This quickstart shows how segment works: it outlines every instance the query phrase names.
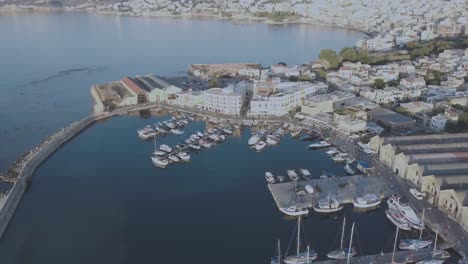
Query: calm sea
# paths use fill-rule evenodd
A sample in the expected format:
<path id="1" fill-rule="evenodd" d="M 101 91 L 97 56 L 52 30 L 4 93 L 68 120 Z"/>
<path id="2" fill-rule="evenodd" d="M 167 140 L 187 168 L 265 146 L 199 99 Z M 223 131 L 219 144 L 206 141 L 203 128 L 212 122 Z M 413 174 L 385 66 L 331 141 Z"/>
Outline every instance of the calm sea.
<path id="1" fill-rule="evenodd" d="M 15 15 L 0 15 L 0 147 L 0 170 L 5 168 L 21 153 L 28 150 L 46 136 L 66 125 L 89 114 L 92 108 L 90 85 L 98 83 L 103 83 L 119 79 L 126 75 L 153 73 L 164 75 L 183 75 L 190 63 L 258 62 L 267 65 L 281 61 L 291 64 L 300 64 L 316 58 L 321 48 L 339 49 L 344 46 L 353 45 L 363 34 L 358 32 L 321 26 L 305 25 L 274 25 L 239 23 L 235 24 L 229 21 L 205 20 L 188 20 L 107 16 L 101 16 L 85 13 L 24 13 Z"/>

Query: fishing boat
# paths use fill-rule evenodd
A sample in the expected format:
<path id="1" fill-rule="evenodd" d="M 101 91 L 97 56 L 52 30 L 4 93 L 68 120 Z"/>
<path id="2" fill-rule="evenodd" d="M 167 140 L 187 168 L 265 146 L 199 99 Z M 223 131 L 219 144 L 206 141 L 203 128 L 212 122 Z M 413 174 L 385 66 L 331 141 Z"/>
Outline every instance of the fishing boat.
<path id="1" fill-rule="evenodd" d="M 284 182 L 285 178 L 284 176 L 280 175 L 279 176 L 278 174 L 277 179 L 279 182 Z"/>
<path id="2" fill-rule="evenodd" d="M 176 155 L 183 161 L 190 161 L 191 157 L 190 156 L 187 152 L 180 152 Z"/>
<path id="3" fill-rule="evenodd" d="M 256 145 L 259 140 L 260 142 L 260 137 L 257 135 L 253 135 L 250 139 L 249 137 L 248 144 L 248 145 L 252 146 Z"/>
<path id="4" fill-rule="evenodd" d="M 199 145 L 193 144 L 189 144 L 189 147 L 194 150 L 200 150 L 201 147 Z"/>
<path id="5" fill-rule="evenodd" d="M 315 212 L 322 213 L 331 213 L 340 211 L 343 209 L 343 205 L 336 199 L 328 195 L 328 196 L 317 201 L 317 204 L 313 207 Z"/>
<path id="6" fill-rule="evenodd" d="M 369 194 L 367 194 L 361 197 L 358 197 L 353 199 L 353 203 L 354 207 L 359 208 L 372 208 L 378 206 L 381 202 L 381 201 L 380 197 L 375 194 L 371 193 Z"/>
<path id="7" fill-rule="evenodd" d="M 165 152 L 170 153 L 172 150 L 173 149 L 169 146 L 165 144 L 163 144 L 159 146 L 159 149 Z"/>
<path id="8" fill-rule="evenodd" d="M 348 162 L 344 167 L 345 172 L 349 174 L 350 175 L 354 175 L 356 172 L 351 166 Z"/>
<path id="9" fill-rule="evenodd" d="M 280 211 L 287 215 L 292 216 L 299 216 L 306 215 L 310 212 L 309 211 L 306 207 L 303 207 L 299 208 L 294 205 L 291 205 L 291 206 L 283 208 L 280 208 Z"/>
<path id="10" fill-rule="evenodd" d="M 318 143 L 314 143 L 309 145 L 308 148 L 311 149 L 318 149 L 325 148 L 331 146 L 331 144 L 329 142 L 325 141 L 321 141 Z"/>
<path id="11" fill-rule="evenodd" d="M 260 151 L 264 149 L 267 145 L 264 141 L 260 141 L 255 145 L 255 149 L 258 151 Z"/>
<path id="12" fill-rule="evenodd" d="M 302 174 L 303 178 L 307 180 L 308 179 L 310 179 L 312 175 L 311 174 L 309 170 L 307 169 L 300 169 L 300 173 Z"/>
<path id="13" fill-rule="evenodd" d="M 173 155 L 169 155 L 168 158 L 170 161 L 175 162 L 179 162 L 180 160 L 177 156 Z"/>
<path id="14" fill-rule="evenodd" d="M 288 256 L 284 258 L 284 263 L 289 264 L 309 264 L 314 260 L 317 258 L 317 254 L 314 250 L 310 250 L 308 246 L 307 251 L 300 252 L 300 235 L 301 227 L 300 229 L 301 221 L 301 217 L 299 217 L 298 220 L 298 224 L 297 239 L 296 244 L 297 246 L 295 255 Z"/>
<path id="15" fill-rule="evenodd" d="M 294 137 L 292 138 L 299 136 L 301 134 L 302 130 L 303 129 L 299 127 L 299 128 L 292 129 L 290 133 L 291 133 L 291 137 Z"/>
<path id="16" fill-rule="evenodd" d="M 275 182 L 275 178 L 273 174 L 270 172 L 265 172 L 265 176 L 266 180 L 270 183 L 274 183 Z"/>
<path id="17" fill-rule="evenodd" d="M 347 248 L 343 248 L 345 228 L 346 218 L 343 218 L 343 223 L 341 239 L 340 249 L 334 250 L 328 253 L 327 252 L 327 257 L 331 259 L 347 259 L 348 257 L 352 257 L 356 255 L 356 251 L 352 246 L 352 241 L 354 230 L 354 222 L 353 224 L 351 232 L 350 242 L 350 246 Z"/>
<path id="18" fill-rule="evenodd" d="M 163 168 L 168 167 L 166 166 L 170 163 L 168 161 L 164 159 L 160 159 L 159 157 L 153 156 L 151 158 L 153 164 L 157 166 L 158 167 Z"/>
<path id="19" fill-rule="evenodd" d="M 299 177 L 295 171 L 293 170 L 287 170 L 287 174 L 288 176 L 291 180 L 296 181 L 300 178 Z"/>
<path id="20" fill-rule="evenodd" d="M 394 209 L 389 208 L 389 209 L 385 211 L 386 213 L 387 218 L 395 225 L 400 229 L 409 231 L 410 229 L 411 231 L 411 224 L 409 223 L 408 222 L 404 216 L 402 216 L 399 212 L 394 210 Z"/>
<path id="21" fill-rule="evenodd" d="M 401 213 L 407 220 L 412 226 L 413 228 L 418 229 L 422 229 L 424 225 L 422 221 L 416 214 L 412 208 L 408 205 L 401 203 L 400 202 L 399 197 L 395 196 L 391 196 L 387 201 L 388 206 L 392 209 Z"/>
<path id="22" fill-rule="evenodd" d="M 180 135 L 184 134 L 184 131 L 182 131 L 178 129 L 171 129 L 171 133 L 178 135 Z"/>

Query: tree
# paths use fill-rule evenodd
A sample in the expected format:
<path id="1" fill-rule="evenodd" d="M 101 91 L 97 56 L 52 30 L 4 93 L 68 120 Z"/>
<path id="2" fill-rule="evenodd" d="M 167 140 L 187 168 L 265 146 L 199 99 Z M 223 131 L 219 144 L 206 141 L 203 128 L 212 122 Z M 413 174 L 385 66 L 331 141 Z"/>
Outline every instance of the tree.
<path id="1" fill-rule="evenodd" d="M 395 112 L 402 114 L 407 114 L 407 110 L 404 108 L 400 106 L 401 107 L 397 107 L 395 110 Z"/>
<path id="2" fill-rule="evenodd" d="M 455 109 L 464 111 L 462 110 L 464 110 L 464 106 L 463 106 L 459 104 L 454 104 L 451 106 Z"/>
<path id="3" fill-rule="evenodd" d="M 209 87 L 211 88 L 219 86 L 219 84 L 217 80 L 215 79 L 211 79 L 208 84 Z"/>
<path id="4" fill-rule="evenodd" d="M 340 50 L 340 56 L 342 60 L 342 61 L 346 61 L 355 62 L 358 60 L 358 55 L 356 51 L 352 48 L 348 47 L 346 47 Z"/>
<path id="5" fill-rule="evenodd" d="M 374 82 L 373 87 L 376 89 L 381 89 L 385 88 L 385 81 L 382 79 L 375 79 Z"/>
<path id="6" fill-rule="evenodd" d="M 391 87 L 395 87 L 398 86 L 399 82 L 399 80 L 391 80 L 387 82 L 387 86 Z"/>
<path id="7" fill-rule="evenodd" d="M 336 51 L 329 49 L 324 49 L 320 51 L 319 58 L 324 60 L 328 62 L 330 67 L 333 68 L 337 68 L 340 62 L 340 60 L 336 52 Z"/>
<path id="8" fill-rule="evenodd" d="M 323 69 L 319 69 L 318 74 L 319 78 L 323 80 L 327 79 L 326 78 L 327 72 Z"/>

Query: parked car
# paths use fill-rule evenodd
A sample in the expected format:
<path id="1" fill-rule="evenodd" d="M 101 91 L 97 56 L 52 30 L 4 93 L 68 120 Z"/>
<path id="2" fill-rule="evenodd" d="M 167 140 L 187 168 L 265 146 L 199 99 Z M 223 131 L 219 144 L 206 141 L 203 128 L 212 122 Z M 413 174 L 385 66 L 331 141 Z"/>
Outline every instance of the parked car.
<path id="1" fill-rule="evenodd" d="M 416 199 L 421 200 L 423 199 L 425 195 L 416 189 L 414 188 L 410 188 L 410 192 Z"/>

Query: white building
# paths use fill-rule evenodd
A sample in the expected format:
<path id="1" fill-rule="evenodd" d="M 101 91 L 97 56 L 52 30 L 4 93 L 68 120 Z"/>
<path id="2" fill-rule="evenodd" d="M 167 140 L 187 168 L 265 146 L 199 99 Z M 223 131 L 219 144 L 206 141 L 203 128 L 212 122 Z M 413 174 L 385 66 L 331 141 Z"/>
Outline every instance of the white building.
<path id="1" fill-rule="evenodd" d="M 244 86 L 238 84 L 234 86 L 231 85 L 225 88 L 212 88 L 207 90 L 203 92 L 203 101 L 204 109 L 210 111 L 230 115 L 240 115 L 242 107 L 245 97 L 246 91 Z"/>
<path id="2" fill-rule="evenodd" d="M 439 114 L 437 115 L 432 117 L 431 120 L 430 125 L 430 129 L 435 130 L 433 131 L 441 132 L 445 131 L 445 127 L 448 120 L 449 122 L 450 118 L 443 114 Z"/>
<path id="3" fill-rule="evenodd" d="M 416 78 L 404 78 L 400 81 L 400 85 L 405 88 L 410 89 L 415 89 L 422 88 L 426 86 L 426 82 L 425 82 L 424 78 L 418 77 Z"/>

